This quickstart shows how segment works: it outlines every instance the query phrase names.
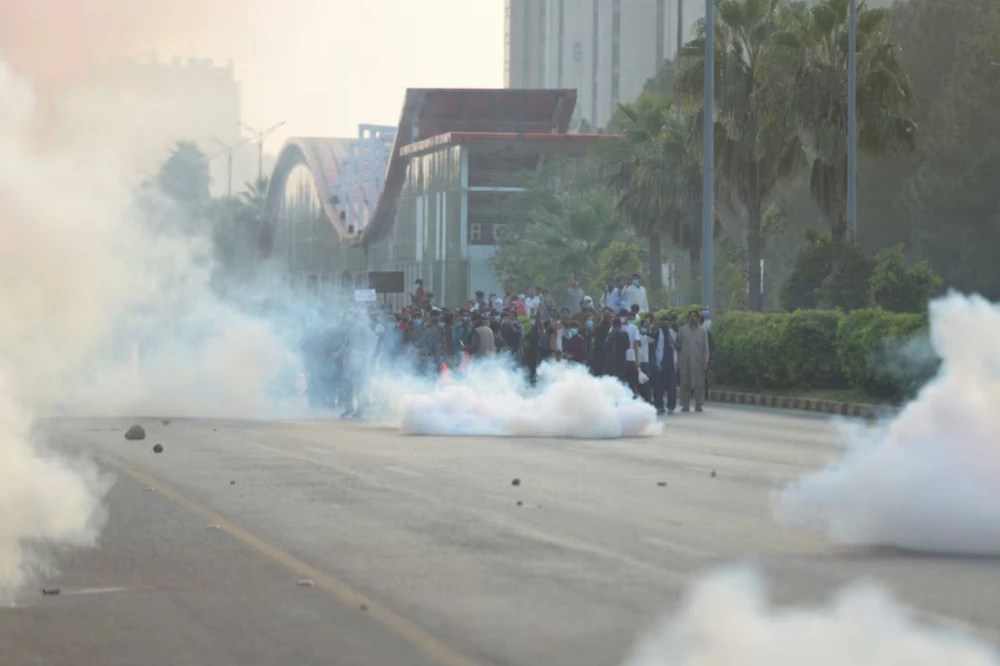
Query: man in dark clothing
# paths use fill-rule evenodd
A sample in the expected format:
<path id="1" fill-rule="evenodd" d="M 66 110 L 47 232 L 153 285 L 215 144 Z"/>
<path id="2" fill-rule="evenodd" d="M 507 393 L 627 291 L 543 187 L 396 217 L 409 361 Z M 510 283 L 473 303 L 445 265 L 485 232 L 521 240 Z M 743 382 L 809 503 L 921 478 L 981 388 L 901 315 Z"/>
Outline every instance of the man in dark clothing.
<path id="1" fill-rule="evenodd" d="M 519 361 L 521 357 L 524 332 L 513 311 L 505 311 L 503 317 L 503 323 L 500 330 L 500 336 L 503 340 L 505 349 L 515 361 Z"/>
<path id="2" fill-rule="evenodd" d="M 604 374 L 616 377 L 625 384 L 629 384 L 628 380 L 626 355 L 631 347 L 630 336 L 623 329 L 621 318 L 613 318 L 611 322 L 611 329 L 606 338 L 604 360 Z"/>
<path id="3" fill-rule="evenodd" d="M 471 338 L 471 346 L 469 350 L 471 354 L 474 358 L 486 358 L 492 356 L 496 349 L 495 337 L 491 328 L 488 324 L 488 320 L 481 316 L 477 316 L 474 322 L 475 329 Z"/>
<path id="4" fill-rule="evenodd" d="M 566 331 L 563 343 L 563 358 L 571 362 L 586 365 L 589 353 L 585 339 L 580 333 L 579 324 L 577 321 L 571 321 Z"/>
<path id="5" fill-rule="evenodd" d="M 668 319 L 660 322 L 657 338 L 657 346 L 655 359 L 651 359 L 654 363 L 655 369 L 653 378 L 654 402 L 659 414 L 664 412 L 664 394 L 666 394 L 666 412 L 672 414 L 676 408 L 678 383 L 677 379 L 676 356 L 676 332 Z"/>
<path id="6" fill-rule="evenodd" d="M 594 328 L 591 344 L 591 362 L 590 360 L 591 373 L 595 376 L 600 376 L 608 373 L 605 370 L 606 342 L 612 326 L 612 311 L 606 307 L 603 311 L 602 321 Z"/>

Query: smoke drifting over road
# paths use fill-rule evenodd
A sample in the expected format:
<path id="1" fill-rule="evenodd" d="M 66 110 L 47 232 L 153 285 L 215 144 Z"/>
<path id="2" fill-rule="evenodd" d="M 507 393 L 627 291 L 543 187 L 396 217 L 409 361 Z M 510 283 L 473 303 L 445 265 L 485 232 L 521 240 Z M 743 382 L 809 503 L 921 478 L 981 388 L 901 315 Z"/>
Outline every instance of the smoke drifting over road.
<path id="1" fill-rule="evenodd" d="M 777 519 L 788 526 L 816 529 L 835 543 L 853 546 L 886 546 L 945 553 L 1000 554 L 1000 408 L 1000 309 L 982 298 L 952 295 L 931 304 L 931 340 L 943 363 L 939 374 L 893 421 L 871 430 L 854 424 L 842 427 L 848 447 L 842 460 L 782 491 L 776 509 Z"/>
<path id="2" fill-rule="evenodd" d="M 916 621 L 887 594 L 877 588 L 866 586 L 848 587 L 837 594 L 824 608 L 776 608 L 770 605 L 759 578 L 745 570 L 714 575 L 695 588 L 677 615 L 660 631 L 641 644 L 625 666 L 800 666 L 807 663 L 816 666 L 897 666 L 902 663 L 911 666 L 999 666 L 1000 656 L 994 648 L 969 636 L 924 625 Z"/>
<path id="3" fill-rule="evenodd" d="M 139 413 L 201 414 L 260 417 L 275 413 L 284 387 L 293 385 L 300 361 L 273 327 L 220 302 L 211 288 L 212 258 L 205 239 L 161 226 L 154 235 L 132 205 L 133 191 L 123 184 L 128 175 L 113 150 L 118 144 L 114 127 L 93 127 L 86 133 L 39 150 L 33 93 L 0 62 L 0 588 L 19 584 L 37 569 L 39 547 L 48 544 L 93 544 L 103 519 L 99 503 L 109 484 L 91 465 L 59 459 L 32 441 L 33 423 L 40 417 L 67 413 L 110 416 Z"/>
<path id="4" fill-rule="evenodd" d="M 472 435 L 593 439 L 607 439 L 653 435 L 660 431 L 655 409 L 648 403 L 634 399 L 631 391 L 615 379 L 594 377 L 584 368 L 567 364 L 546 364 L 539 369 L 539 380 L 537 388 L 528 387 L 523 373 L 498 362 L 475 364 L 468 373 L 423 389 L 410 388 L 402 398 L 402 432 L 409 434 L 466 436 Z"/>

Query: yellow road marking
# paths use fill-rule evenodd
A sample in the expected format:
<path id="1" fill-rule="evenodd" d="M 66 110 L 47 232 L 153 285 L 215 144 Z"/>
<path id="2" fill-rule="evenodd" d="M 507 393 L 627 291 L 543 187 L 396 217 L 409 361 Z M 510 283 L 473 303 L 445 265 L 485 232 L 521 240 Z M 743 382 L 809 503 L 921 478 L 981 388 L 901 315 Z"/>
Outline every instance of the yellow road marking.
<path id="1" fill-rule="evenodd" d="M 202 518 L 261 554 L 303 578 L 311 579 L 316 586 L 331 594 L 346 605 L 359 608 L 362 604 L 367 607 L 367 614 L 404 640 L 445 666 L 477 666 L 474 662 L 449 647 L 411 622 L 367 597 L 336 577 L 320 570 L 266 542 L 226 520 L 223 516 L 183 496 L 147 474 L 134 469 L 115 459 L 103 457 L 105 463 L 145 486 L 153 486 L 158 493 Z"/>

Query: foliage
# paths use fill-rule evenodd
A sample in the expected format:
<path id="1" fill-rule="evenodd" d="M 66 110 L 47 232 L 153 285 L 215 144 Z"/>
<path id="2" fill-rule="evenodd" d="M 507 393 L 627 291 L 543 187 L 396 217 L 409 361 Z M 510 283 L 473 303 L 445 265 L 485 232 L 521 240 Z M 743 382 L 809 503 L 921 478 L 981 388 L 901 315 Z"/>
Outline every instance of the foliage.
<path id="1" fill-rule="evenodd" d="M 564 289 L 570 275 L 574 275 L 588 293 L 598 293 L 600 270 L 597 262 L 602 252 L 615 241 L 630 241 L 628 229 L 618 221 L 613 199 L 602 187 L 593 187 L 580 191 L 575 189 L 554 195 L 546 208 L 535 208 L 529 211 L 524 222 L 512 228 L 501 238 L 496 251 L 490 262 L 490 267 L 496 277 L 503 282 L 538 285 L 559 293 Z"/>
<path id="2" fill-rule="evenodd" d="M 789 314 L 766 314 L 746 312 L 729 312 L 715 317 L 712 330 L 715 343 L 715 355 L 712 362 L 713 376 L 719 383 L 756 389 L 776 389 L 789 387 L 783 345 Z"/>
<path id="3" fill-rule="evenodd" d="M 203 152 L 192 142 L 179 142 L 161 167 L 155 179 L 156 185 L 161 193 L 188 214 L 202 213 L 208 206 L 211 200 L 210 189 L 211 181 L 209 163 Z"/>
<path id="4" fill-rule="evenodd" d="M 778 73 L 768 95 L 770 102 L 790 111 L 811 162 L 809 178 L 811 192 L 830 227 L 835 247 L 839 246 L 847 234 L 847 98 L 849 43 L 849 0 L 824 0 L 808 9 L 802 4 L 782 4 L 778 17 L 780 29 L 773 34 L 774 58 Z M 893 148 L 914 147 L 916 125 L 910 115 L 912 96 L 909 81 L 897 57 L 899 50 L 889 31 L 889 11 L 884 9 L 869 9 L 863 1 L 859 5 L 857 32 L 859 148 L 873 154 L 881 154 Z"/>
<path id="5" fill-rule="evenodd" d="M 792 271 L 781 288 L 780 301 L 783 308 L 790 311 L 817 307 L 820 301 L 820 288 L 826 278 L 830 275 L 832 267 L 832 243 L 829 237 L 817 235 L 813 230 L 807 234 L 806 241 L 795 261 Z"/>
<path id="6" fill-rule="evenodd" d="M 911 396 L 936 374 L 939 363 L 927 340 L 927 314 L 898 314 L 876 309 L 861 309 L 846 315 L 838 311 L 802 310 L 792 313 L 765 314 L 734 311 L 715 316 L 712 330 L 716 346 L 712 363 L 714 378 L 718 383 L 753 390 L 785 390 L 861 388 L 880 397 L 899 399 Z"/>
<path id="7" fill-rule="evenodd" d="M 843 315 L 838 311 L 800 310 L 788 316 L 782 339 L 782 359 L 786 367 L 785 376 L 790 386 L 805 388 L 841 388 L 844 383 L 836 345 L 839 325 Z"/>
<path id="8" fill-rule="evenodd" d="M 638 273 L 643 274 L 638 243 L 630 242 L 614 241 L 599 254 L 597 261 L 598 274 L 597 281 L 600 286 L 613 281 L 619 276 L 626 276 Z M 600 293 L 604 290 L 596 290 L 592 293 Z"/>
<path id="9" fill-rule="evenodd" d="M 837 354 L 845 377 L 852 386 L 863 388 L 875 395 L 898 398 L 910 396 L 937 371 L 938 361 L 932 354 L 926 353 L 927 346 L 914 345 L 926 336 L 928 321 L 927 314 L 912 314 L 890 313 L 880 309 L 863 309 L 845 316 L 840 323 L 837 338 Z"/>
<path id="10" fill-rule="evenodd" d="M 832 256 L 832 271 L 822 282 L 818 291 L 820 298 L 820 306 L 841 309 L 848 311 L 867 307 L 869 303 L 870 283 L 875 261 L 863 252 L 856 242 L 848 241 L 839 248 L 835 247 Z"/>
<path id="11" fill-rule="evenodd" d="M 661 238 L 671 236 L 676 244 L 696 256 L 699 242 L 691 227 L 697 222 L 690 204 L 700 198 L 700 173 L 696 158 L 691 148 L 691 116 L 672 106 L 667 98 L 645 92 L 634 104 L 621 105 L 612 128 L 618 137 L 609 141 L 597 151 L 607 186 L 616 196 L 618 210 L 622 218 L 630 223 L 637 234 L 649 240 L 649 263 L 650 287 L 655 290 L 661 287 Z"/>
<path id="12" fill-rule="evenodd" d="M 899 245 L 884 250 L 876 256 L 876 266 L 870 282 L 871 301 L 876 306 L 892 312 L 908 312 L 917 313 L 926 311 L 930 299 L 939 293 L 943 284 L 942 280 L 926 261 L 921 261 L 909 267 L 905 265 L 903 247 Z"/>
<path id="13" fill-rule="evenodd" d="M 801 158 L 801 147 L 797 133 L 790 128 L 786 106 L 766 91 L 776 87 L 775 69 L 771 62 L 771 39 L 777 28 L 776 17 L 777 0 L 717 0 L 719 20 L 715 27 L 716 41 L 715 158 L 722 192 L 737 201 L 746 212 L 747 267 L 751 309 L 760 310 L 762 306 L 759 265 L 763 254 L 762 217 L 766 200 L 781 178 L 791 173 Z M 677 77 L 677 91 L 704 114 L 700 106 L 704 91 L 705 26 L 703 22 L 699 29 L 699 37 L 682 48 Z"/>

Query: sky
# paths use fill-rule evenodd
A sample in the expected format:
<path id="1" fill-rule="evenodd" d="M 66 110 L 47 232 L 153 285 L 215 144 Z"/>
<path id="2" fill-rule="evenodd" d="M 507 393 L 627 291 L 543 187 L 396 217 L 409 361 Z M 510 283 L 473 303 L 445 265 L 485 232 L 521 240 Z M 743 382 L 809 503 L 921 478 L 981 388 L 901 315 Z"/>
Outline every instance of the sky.
<path id="1" fill-rule="evenodd" d="M 258 128 L 286 121 L 288 125 L 274 136 L 274 145 L 289 136 L 352 136 L 359 123 L 396 124 L 406 87 L 503 87 L 503 2 L 499 0 L 161 0 L 1 0 L 0 5 L 0 54 L 18 74 L 35 81 L 49 82 L 71 77 L 92 62 L 122 56 L 156 53 L 164 62 L 175 57 L 207 57 L 222 63 L 233 58 L 242 89 L 244 121 Z"/>

